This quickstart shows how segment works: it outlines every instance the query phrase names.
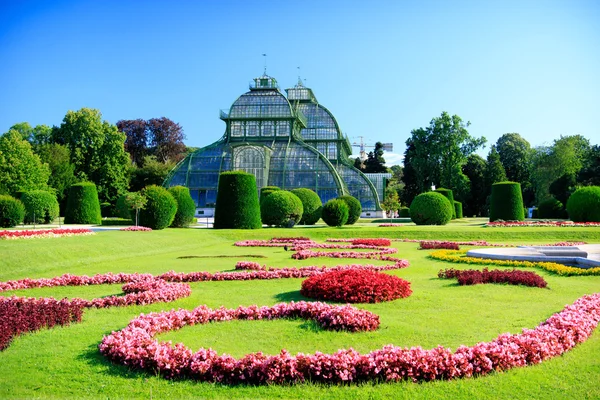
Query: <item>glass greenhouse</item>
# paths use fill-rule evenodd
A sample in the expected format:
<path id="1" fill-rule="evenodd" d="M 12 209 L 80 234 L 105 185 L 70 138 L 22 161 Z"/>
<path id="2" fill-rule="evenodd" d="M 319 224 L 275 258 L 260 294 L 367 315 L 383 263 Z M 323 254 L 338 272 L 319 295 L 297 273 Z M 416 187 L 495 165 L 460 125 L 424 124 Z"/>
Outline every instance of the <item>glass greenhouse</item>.
<path id="1" fill-rule="evenodd" d="M 183 185 L 189 188 L 201 215 L 212 215 L 216 200 L 219 174 L 224 171 L 241 170 L 254 174 L 259 189 L 265 186 L 277 186 L 283 189 L 306 188 L 314 190 L 324 202 L 348 193 L 361 201 L 364 216 L 378 216 L 382 215 L 379 200 L 381 195 L 371 181 L 360 171 L 354 167 L 350 159 L 351 147 L 349 140 L 342 133 L 337 122 L 329 110 L 318 103 L 312 91 L 300 82 L 294 87 L 286 90 L 287 97 L 281 93 L 274 78 L 264 74 L 250 84 L 250 91 L 240 96 L 229 109 L 220 111 L 220 117 L 226 124 L 225 134 L 216 142 L 190 154 L 173 169 L 165 181 L 165 186 Z"/>

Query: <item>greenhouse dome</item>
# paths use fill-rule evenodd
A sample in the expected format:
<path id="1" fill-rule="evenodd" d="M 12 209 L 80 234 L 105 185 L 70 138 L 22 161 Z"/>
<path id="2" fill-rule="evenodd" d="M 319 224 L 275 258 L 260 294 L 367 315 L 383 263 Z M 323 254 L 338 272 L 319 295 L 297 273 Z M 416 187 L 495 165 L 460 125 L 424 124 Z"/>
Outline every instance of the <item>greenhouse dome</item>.
<path id="1" fill-rule="evenodd" d="M 349 194 L 359 199 L 365 216 L 381 216 L 381 210 L 377 190 L 366 176 L 354 167 L 350 159 L 351 145 L 340 129 L 337 122 L 329 110 L 318 103 L 311 89 L 304 87 L 300 82 L 294 87 L 286 90 L 287 97 L 280 92 L 277 82 L 273 77 L 264 74 L 253 80 L 249 91 L 240 96 L 229 109 L 220 111 L 220 117 L 226 124 L 225 134 L 216 142 L 190 154 L 170 172 L 163 184 L 167 187 L 181 185 L 188 187 L 197 206 L 199 215 L 212 216 L 216 202 L 219 174 L 224 171 L 241 170 L 254 174 L 259 189 L 265 186 L 277 186 L 283 189 L 308 188 L 314 190 L 324 202 L 342 195 Z"/>

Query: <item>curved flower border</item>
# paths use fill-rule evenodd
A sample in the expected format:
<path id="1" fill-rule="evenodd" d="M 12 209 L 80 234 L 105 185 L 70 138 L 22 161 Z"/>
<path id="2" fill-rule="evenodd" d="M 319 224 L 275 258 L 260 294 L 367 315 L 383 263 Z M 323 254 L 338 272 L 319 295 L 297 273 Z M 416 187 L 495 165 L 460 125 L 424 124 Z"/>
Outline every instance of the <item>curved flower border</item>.
<path id="1" fill-rule="evenodd" d="M 6 230 L 0 231 L 0 239 L 10 240 L 19 239 L 48 238 L 51 238 L 80 235 L 92 235 L 96 233 L 91 230 L 86 228 L 73 228 L 71 229 L 50 229 L 28 230 Z"/>
<path id="2" fill-rule="evenodd" d="M 214 350 L 202 348 L 194 353 L 182 343 L 159 342 L 152 337 L 157 334 L 189 325 L 234 319 L 271 319 L 275 318 L 327 316 L 329 322 L 338 318 L 331 316 L 335 307 L 320 303 L 284 303 L 271 307 L 251 307 L 234 310 L 222 309 L 212 310 L 202 306 L 192 311 L 182 310 L 143 315 L 131 321 L 127 327 L 104 338 L 99 346 L 100 352 L 113 361 L 133 368 L 151 371 L 168 378 L 189 378 L 207 382 L 264 384 L 299 383 L 307 380 L 328 383 L 374 381 L 396 381 L 405 380 L 420 381 L 445 380 L 483 375 L 496 371 L 536 364 L 561 354 L 588 339 L 600 320 L 600 293 L 583 296 L 533 329 L 525 329 L 519 334 L 502 334 L 490 342 L 482 342 L 470 347 L 460 346 L 456 351 L 440 346 L 427 351 L 420 347 L 404 348 L 390 345 L 363 355 L 352 349 L 340 350 L 333 354 L 313 353 L 292 355 L 285 350 L 274 356 L 267 356 L 261 353 L 251 353 L 238 360 L 226 354 L 219 356 Z M 359 311 L 350 306 L 341 306 L 338 313 L 351 320 L 372 321 L 376 316 L 364 311 L 358 317 L 355 313 Z M 312 305 L 320 311 L 297 311 L 306 309 Z"/>

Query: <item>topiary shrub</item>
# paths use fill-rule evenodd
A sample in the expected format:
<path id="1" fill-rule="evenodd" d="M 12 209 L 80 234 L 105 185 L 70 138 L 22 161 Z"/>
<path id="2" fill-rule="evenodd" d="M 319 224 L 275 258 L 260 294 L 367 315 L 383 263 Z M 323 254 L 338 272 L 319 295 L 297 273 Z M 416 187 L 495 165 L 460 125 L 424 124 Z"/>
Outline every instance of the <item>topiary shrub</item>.
<path id="1" fill-rule="evenodd" d="M 241 171 L 230 171 L 220 174 L 214 220 L 214 228 L 219 229 L 257 229 L 262 227 L 256 181 L 254 175 Z"/>
<path id="2" fill-rule="evenodd" d="M 445 225 L 452 219 L 453 211 L 453 206 L 447 198 L 443 194 L 436 192 L 426 192 L 415 197 L 412 202 L 410 208 L 410 215 L 413 222 L 418 225 Z"/>
<path id="3" fill-rule="evenodd" d="M 347 223 L 349 213 L 349 209 L 348 205 L 344 200 L 338 199 L 332 199 L 327 202 L 323 207 L 321 217 L 325 223 L 329 226 L 335 226 L 340 227 Z"/>
<path id="4" fill-rule="evenodd" d="M 566 211 L 562 203 L 557 199 L 552 197 L 543 201 L 539 203 L 537 217 L 543 219 L 553 219 L 566 218 Z"/>
<path id="5" fill-rule="evenodd" d="M 575 222 L 600 222 L 600 186 L 587 186 L 589 187 L 584 187 L 577 190 L 570 196 L 567 202 L 567 210 L 570 219 Z"/>
<path id="6" fill-rule="evenodd" d="M 523 221 L 524 217 L 523 202 L 521 188 L 520 184 L 516 182 L 499 182 L 492 185 L 490 204 L 490 223 L 497 220 L 512 221 Z"/>
<path id="7" fill-rule="evenodd" d="M 439 188 L 435 190 L 434 191 L 443 195 L 449 200 L 452 205 L 454 204 L 454 199 L 452 190 L 444 188 Z M 453 206 L 452 215 L 452 219 L 456 219 L 457 218 L 456 214 L 455 209 Z"/>
<path id="8" fill-rule="evenodd" d="M 306 225 L 314 225 L 321 218 L 322 206 L 322 202 L 320 198 L 317 193 L 310 189 L 304 188 L 292 189 L 291 192 L 295 195 L 301 200 L 303 207 L 303 213 L 299 223 Z"/>
<path id="9" fill-rule="evenodd" d="M 8 228 L 13 227 L 23 222 L 25 213 L 25 208 L 22 202 L 10 196 L 6 195 L 0 195 L 0 227 L 4 228 Z"/>
<path id="10" fill-rule="evenodd" d="M 348 195 L 344 195 L 337 198 L 344 201 L 347 203 L 349 210 L 348 221 L 347 219 L 346 225 L 351 225 L 357 222 L 360 217 L 362 211 L 362 207 L 359 200 L 352 196 Z"/>
<path id="11" fill-rule="evenodd" d="M 280 191 L 281 190 L 279 187 L 275 186 L 265 186 L 260 189 L 260 196 L 259 203 L 263 203 L 261 202 L 270 194 L 276 191 Z"/>
<path id="12" fill-rule="evenodd" d="M 52 222 L 59 214 L 59 205 L 55 195 L 46 191 L 40 190 L 34 190 L 22 194 L 21 199 L 25 209 L 24 223 L 43 223 L 47 224 Z"/>
<path id="13" fill-rule="evenodd" d="M 273 192 L 264 198 L 260 205 L 261 209 L 261 215 L 262 223 L 270 226 L 287 227 L 292 227 L 301 220 L 303 213 L 303 205 L 301 199 L 289 191 L 278 190 Z"/>
<path id="14" fill-rule="evenodd" d="M 463 214 L 462 203 L 457 201 L 453 201 L 454 207 L 456 219 L 460 219 L 463 218 Z"/>
<path id="15" fill-rule="evenodd" d="M 399 210 L 399 217 L 402 218 L 409 218 L 410 216 L 410 211 L 409 207 L 401 207 Z"/>
<path id="16" fill-rule="evenodd" d="M 177 209 L 177 202 L 168 190 L 162 187 L 155 185 L 145 187 L 141 192 L 148 199 L 145 207 L 139 211 L 139 224 L 142 226 L 157 230 L 163 229 L 169 226 L 174 220 Z"/>
<path id="17" fill-rule="evenodd" d="M 196 211 L 196 205 L 190 194 L 189 188 L 182 186 L 173 186 L 168 189 L 169 193 L 174 197 L 177 203 L 177 211 L 170 227 L 187 227 L 193 222 Z"/>
<path id="18" fill-rule="evenodd" d="M 100 205 L 96 185 L 91 182 L 82 182 L 74 184 L 70 187 L 67 202 L 67 206 L 65 212 L 65 223 L 70 224 L 101 224 L 102 219 Z"/>

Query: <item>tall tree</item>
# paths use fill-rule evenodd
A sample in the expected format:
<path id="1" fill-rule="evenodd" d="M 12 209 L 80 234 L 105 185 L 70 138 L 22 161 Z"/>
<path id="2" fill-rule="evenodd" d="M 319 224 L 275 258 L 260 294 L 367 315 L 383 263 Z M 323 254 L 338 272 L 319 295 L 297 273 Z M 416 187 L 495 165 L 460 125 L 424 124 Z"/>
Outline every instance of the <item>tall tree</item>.
<path id="1" fill-rule="evenodd" d="M 384 152 L 383 148 L 383 144 L 380 142 L 376 142 L 375 146 L 374 151 L 368 153 L 368 155 L 363 172 L 368 173 L 383 173 L 387 172 L 387 168 L 385 165 L 385 160 L 383 156 Z"/>
<path id="2" fill-rule="evenodd" d="M 491 192 L 491 186 L 495 183 L 504 181 L 508 180 L 502 163 L 501 162 L 500 157 L 496 149 L 495 145 L 492 145 L 491 149 L 488 155 L 486 168 L 485 179 L 487 191 L 489 195 Z"/>
<path id="3" fill-rule="evenodd" d="M 34 153 L 29 142 L 27 142 L 19 131 L 11 129 L 0 137 L 0 194 L 9 194 L 13 195 L 20 191 L 28 191 L 40 189 L 47 189 L 47 184 L 50 173 L 48 166 L 40 161 L 39 156 Z"/>
<path id="4" fill-rule="evenodd" d="M 517 133 L 508 133 L 501 136 L 496 143 L 496 148 L 505 171 L 508 180 L 521 183 L 522 184 L 529 181 L 530 173 L 530 169 L 531 147 L 528 141 L 523 138 Z"/>
<path id="5" fill-rule="evenodd" d="M 404 166 L 402 171 L 402 175 L 401 179 L 404 184 L 404 187 L 400 196 L 401 203 L 410 206 L 414 197 L 427 190 L 422 187 L 422 182 L 417 180 L 417 174 L 412 164 L 412 162 L 414 155 L 414 146 L 411 142 L 407 141 L 407 147 L 404 154 L 403 161 Z"/>
<path id="6" fill-rule="evenodd" d="M 36 155 L 38 154 L 42 162 L 47 164 L 50 170 L 50 176 L 48 181 L 48 185 L 56 190 L 57 199 L 63 206 L 69 187 L 77 181 L 74 174 L 75 167 L 70 161 L 70 156 L 69 149 L 64 145 L 53 143 L 51 144 L 41 144 L 34 147 Z"/>
<path id="7" fill-rule="evenodd" d="M 487 213 L 486 208 L 486 204 L 488 193 L 485 178 L 487 164 L 486 160 L 476 154 L 470 154 L 462 170 L 469 180 L 469 190 L 468 194 L 463 202 L 463 210 L 465 216 L 485 216 Z"/>
<path id="8" fill-rule="evenodd" d="M 133 164 L 139 167 L 143 167 L 143 163 L 144 157 L 148 155 L 148 142 L 147 127 L 148 125 L 146 121 L 142 119 L 137 119 L 135 120 L 121 120 L 117 122 L 117 128 L 122 132 L 126 134 L 125 149 L 130 155 Z"/>
<path id="9" fill-rule="evenodd" d="M 174 168 L 175 164 L 174 162 L 161 163 L 157 161 L 155 156 L 145 156 L 143 163 L 143 167 L 140 168 L 133 166 L 130 172 L 130 176 L 129 191 L 133 192 L 137 192 L 150 185 L 161 185 L 168 174 L 170 170 Z"/>
<path id="10" fill-rule="evenodd" d="M 182 141 L 186 138 L 180 125 L 165 117 L 160 118 L 154 118 L 147 121 L 148 136 L 155 155 L 159 161 L 164 163 L 170 160 L 177 162 L 182 158 L 186 150 L 186 146 Z"/>
<path id="11" fill-rule="evenodd" d="M 586 186 L 594 185 L 595 186 L 600 186 L 600 145 L 595 145 L 590 148 L 584 160 L 582 169 L 580 170 L 577 178 L 578 182 Z"/>
<path id="12" fill-rule="evenodd" d="M 19 132 L 24 140 L 28 141 L 32 145 L 37 145 L 51 143 L 52 130 L 54 129 L 46 125 L 38 125 L 33 127 L 27 122 L 23 122 L 13 125 L 9 130 L 14 130 Z"/>

